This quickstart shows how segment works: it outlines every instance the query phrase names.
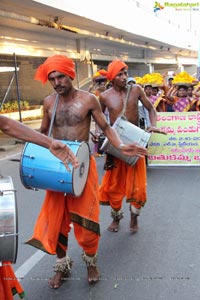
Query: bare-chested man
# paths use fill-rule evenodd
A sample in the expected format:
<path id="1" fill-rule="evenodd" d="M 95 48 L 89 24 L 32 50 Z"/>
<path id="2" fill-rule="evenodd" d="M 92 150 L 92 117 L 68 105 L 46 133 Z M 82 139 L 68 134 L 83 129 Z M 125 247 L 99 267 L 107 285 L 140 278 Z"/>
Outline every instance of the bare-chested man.
<path id="1" fill-rule="evenodd" d="M 141 157 L 134 166 L 130 166 L 125 162 L 118 158 L 113 158 L 113 166 L 111 166 L 110 159 L 110 155 L 108 155 L 108 163 L 105 167 L 106 171 L 103 177 L 99 190 L 100 203 L 103 205 L 111 205 L 111 216 L 113 220 L 108 228 L 109 231 L 114 232 L 118 232 L 120 220 L 123 218 L 122 205 L 123 198 L 126 196 L 126 201 L 130 203 L 130 212 L 131 216 L 130 225 L 130 231 L 134 233 L 138 230 L 138 226 L 137 217 L 139 216 L 141 208 L 145 205 L 146 199 L 146 168 L 145 157 Z M 117 118 L 121 115 L 127 92 L 127 87 L 128 67 L 122 60 L 114 60 L 109 65 L 107 71 L 107 77 L 112 83 L 112 87 L 101 94 L 99 98 L 103 112 L 107 107 L 109 114 L 109 119 L 112 126 Z M 143 90 L 138 84 L 133 85 L 127 102 L 126 111 L 126 117 L 128 121 L 138 126 L 139 119 L 138 110 L 138 98 L 148 111 L 151 124 L 151 126 L 148 131 L 160 132 L 160 130 L 156 129 L 156 112 L 149 100 L 146 97 Z"/>
<path id="2" fill-rule="evenodd" d="M 82 195 L 78 197 L 64 193 L 47 191 L 45 200 L 43 206 L 36 224 L 33 236 L 27 243 L 37 247 L 51 254 L 57 254 L 57 260 L 54 270 L 56 275 L 50 279 L 49 284 L 51 288 L 58 288 L 62 283 L 64 278 L 68 275 L 72 265 L 72 259 L 67 255 L 68 241 L 68 235 L 70 231 L 70 223 L 73 222 L 75 237 L 78 243 L 83 250 L 82 258 L 86 263 L 89 283 L 98 281 L 100 275 L 96 264 L 99 239 L 100 234 L 99 221 L 98 177 L 95 158 L 90 155 L 90 164 L 88 178 Z M 41 132 L 47 135 L 49 128 L 56 96 L 59 97 L 53 128 L 53 137 L 57 139 L 63 139 L 69 141 L 88 142 L 90 129 L 91 118 L 93 118 L 98 125 L 103 131 L 113 145 L 121 149 L 124 154 L 142 156 L 147 154 L 146 149 L 133 144 L 129 145 L 124 145 L 119 137 L 106 121 L 97 98 L 92 94 L 86 91 L 80 90 L 74 87 L 72 82 L 75 77 L 75 69 L 74 62 L 65 56 L 61 55 L 54 55 L 46 60 L 38 69 L 36 73 L 35 79 L 40 80 L 45 83 L 48 79 L 56 93 L 53 93 L 44 100 L 44 114 L 41 127 Z"/>

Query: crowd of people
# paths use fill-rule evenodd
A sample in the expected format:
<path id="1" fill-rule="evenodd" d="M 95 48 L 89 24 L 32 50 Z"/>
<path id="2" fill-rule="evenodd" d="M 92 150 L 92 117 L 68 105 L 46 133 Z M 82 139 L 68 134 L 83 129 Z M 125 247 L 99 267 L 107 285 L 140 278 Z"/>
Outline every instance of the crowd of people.
<path id="1" fill-rule="evenodd" d="M 43 64 L 39 66 L 36 72 L 35 79 L 45 84 L 48 80 L 55 92 L 44 99 L 43 109 L 44 113 L 41 126 L 41 133 L 36 133 L 17 123 L 18 132 L 17 137 L 49 148 L 51 152 L 64 162 L 67 168 L 70 162 L 74 168 L 78 168 L 78 161 L 72 151 L 58 140 L 89 142 L 92 119 L 96 125 L 93 135 L 94 144 L 98 142 L 99 134 L 103 133 L 112 145 L 125 156 L 135 156 L 139 158 L 133 166 L 111 154 L 106 154 L 104 167 L 105 171 L 100 186 L 99 184 L 97 166 L 92 150 L 90 154 L 89 172 L 83 192 L 75 201 L 75 196 L 71 194 L 47 190 L 45 198 L 31 237 L 26 243 L 48 253 L 56 256 L 56 262 L 54 268 L 55 275 L 49 279 L 49 286 L 53 289 L 59 288 L 65 279 L 70 273 L 74 261 L 68 254 L 68 241 L 71 229 L 73 223 L 74 234 L 78 244 L 82 249 L 82 258 L 86 265 L 88 283 L 95 283 L 99 280 L 100 272 L 97 266 L 97 258 L 100 239 L 100 224 L 99 219 L 100 205 L 110 205 L 112 221 L 108 227 L 109 232 L 118 232 L 123 215 L 122 204 L 125 198 L 129 205 L 130 215 L 130 223 L 129 228 L 131 233 L 136 233 L 139 227 L 138 218 L 147 200 L 147 181 L 145 157 L 148 153 L 146 148 L 133 142 L 125 143 L 112 126 L 121 115 L 128 122 L 136 126 L 140 127 L 140 107 L 142 106 L 148 115 L 148 125 L 145 129 L 149 132 L 164 133 L 156 127 L 157 111 L 179 111 L 183 105 L 178 103 L 183 97 L 187 98 L 185 107 L 192 103 L 193 109 L 197 107 L 196 102 L 189 98 L 188 89 L 180 85 L 176 88 L 168 86 L 162 87 L 150 84 L 140 85 L 134 77 L 129 77 L 127 64 L 123 60 L 116 59 L 109 63 L 107 70 L 99 70 L 93 78 L 93 82 L 88 91 L 78 89 L 72 84 L 75 77 L 75 65 L 73 60 L 63 55 L 55 55 L 46 59 Z M 1 129 L 11 135 L 16 136 L 16 131 L 10 129 L 10 120 L 0 118 Z M 192 92 L 192 97 L 199 98 L 200 90 L 197 86 Z M 6 283 L 6 278 L 1 277 L 0 287 L 4 287 Z M 52 138 L 47 137 L 52 124 Z M 13 299 L 6 296 L 2 300 L 8 300 Z"/>
<path id="2" fill-rule="evenodd" d="M 200 82 L 195 78 L 190 75 L 185 71 L 180 72 L 176 74 L 174 72 L 170 71 L 163 74 L 158 73 L 146 74 L 142 77 L 127 77 L 127 85 L 139 85 L 144 91 L 145 95 L 152 104 L 156 112 L 179 112 L 200 111 Z M 139 96 L 139 126 L 144 129 L 151 125 L 148 112 L 142 104 Z M 100 76 L 102 81 L 104 77 L 104 88 L 101 92 L 108 88 L 105 87 L 109 86 L 113 83 L 108 80 L 104 72 L 104 76 Z M 88 90 L 97 95 L 98 99 L 100 97 L 100 93 L 96 94 L 95 86 L 93 83 L 93 89 Z M 95 74 L 92 81 L 95 82 Z M 98 71 L 96 75 L 98 79 Z"/>
<path id="3" fill-rule="evenodd" d="M 163 83 L 155 84 L 157 83 L 144 83 L 143 86 L 145 93 L 148 98 L 152 103 L 157 112 L 179 112 L 198 111 L 200 110 L 199 101 L 200 100 L 199 95 L 200 86 L 198 80 L 188 74 L 184 71 L 172 76 L 163 76 Z M 186 79 L 181 79 L 184 75 Z"/>

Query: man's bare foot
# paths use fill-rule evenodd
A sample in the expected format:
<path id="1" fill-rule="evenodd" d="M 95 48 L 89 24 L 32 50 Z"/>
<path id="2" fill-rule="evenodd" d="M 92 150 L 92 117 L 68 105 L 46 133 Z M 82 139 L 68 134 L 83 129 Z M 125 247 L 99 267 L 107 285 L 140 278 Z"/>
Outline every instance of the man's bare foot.
<path id="1" fill-rule="evenodd" d="M 131 213 L 130 227 L 130 231 L 133 233 L 136 233 L 137 232 L 139 228 L 138 229 L 138 224 L 137 215 L 133 213 Z"/>
<path id="2" fill-rule="evenodd" d="M 108 231 L 113 232 L 118 232 L 119 226 L 120 221 L 117 221 L 113 220 L 107 229 Z"/>
<path id="3" fill-rule="evenodd" d="M 100 273 L 96 266 L 89 266 L 87 267 L 88 275 L 88 283 L 90 284 L 95 283 L 99 280 L 100 274 Z"/>
<path id="4" fill-rule="evenodd" d="M 56 274 L 50 279 L 48 283 L 50 288 L 54 289 L 58 289 L 62 284 L 64 282 L 65 278 L 69 277 L 73 262 L 71 258 L 67 254 L 63 253 L 63 250 L 61 249 L 56 249 L 58 250 L 58 254 L 62 257 L 61 258 L 57 257 L 55 266 L 54 267 L 54 271 Z"/>
<path id="5" fill-rule="evenodd" d="M 64 280 L 64 274 L 61 272 L 56 272 L 56 273 L 48 282 L 50 288 L 54 289 L 58 289 L 62 284 Z"/>

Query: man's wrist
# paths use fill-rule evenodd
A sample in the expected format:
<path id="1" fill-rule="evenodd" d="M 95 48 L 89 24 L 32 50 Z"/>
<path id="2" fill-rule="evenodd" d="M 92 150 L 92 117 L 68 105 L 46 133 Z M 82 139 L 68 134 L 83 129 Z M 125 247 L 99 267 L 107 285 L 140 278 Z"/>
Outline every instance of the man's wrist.
<path id="1" fill-rule="evenodd" d="M 122 150 L 122 148 L 126 145 L 124 143 L 120 143 L 120 146 L 119 144 L 118 149 Z"/>

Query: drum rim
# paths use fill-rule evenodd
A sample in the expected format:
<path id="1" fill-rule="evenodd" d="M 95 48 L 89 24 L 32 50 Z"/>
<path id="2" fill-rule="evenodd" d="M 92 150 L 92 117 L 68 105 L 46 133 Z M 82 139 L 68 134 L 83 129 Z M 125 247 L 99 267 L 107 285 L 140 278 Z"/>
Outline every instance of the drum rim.
<path id="1" fill-rule="evenodd" d="M 89 143 L 84 141 L 85 142 L 80 142 L 80 144 L 78 148 L 76 153 L 78 153 L 82 146 L 87 146 L 88 152 L 88 166 L 86 172 L 88 173 L 85 176 L 85 182 L 83 187 L 81 191 L 78 194 L 75 190 L 75 186 L 73 185 L 72 187 L 73 191 L 73 195 L 76 197 L 82 196 L 81 195 L 83 192 L 85 187 L 85 183 L 86 184 L 89 171 L 90 163 L 90 150 Z M 73 178 L 72 182 L 74 182 L 75 177 L 76 173 L 81 169 L 79 168 L 77 169 L 73 169 L 72 180 Z"/>
<path id="2" fill-rule="evenodd" d="M 14 191 L 15 195 L 15 213 L 16 211 L 15 221 L 16 225 L 15 230 L 15 237 L 16 235 L 15 244 L 15 250 L 13 258 L 13 263 L 15 263 L 17 259 L 18 251 L 18 245 L 19 241 L 18 236 L 19 232 L 17 231 L 19 230 L 18 227 L 18 208 L 17 201 L 16 190 Z"/>
<path id="3" fill-rule="evenodd" d="M 22 172 L 23 164 L 24 154 L 26 149 L 29 144 L 33 144 L 29 142 L 26 142 L 21 153 L 20 161 L 20 165 L 19 169 L 20 179 L 23 184 L 25 188 L 30 189 L 32 189 L 32 187 L 31 187 L 27 184 L 25 182 L 23 178 L 23 170 Z"/>
<path id="4" fill-rule="evenodd" d="M 12 252 L 12 258 L 9 258 L 4 261 L 12 261 L 10 262 L 15 263 L 17 259 L 18 251 L 18 209 L 17 202 L 16 191 L 14 187 L 13 181 L 11 176 L 4 176 L 0 178 L 5 178 L 9 179 L 10 187 L 12 192 L 13 192 L 14 206 L 13 216 L 14 222 L 14 226 L 12 235 L 14 239 L 13 244 L 13 251 L 9 251 Z"/>

